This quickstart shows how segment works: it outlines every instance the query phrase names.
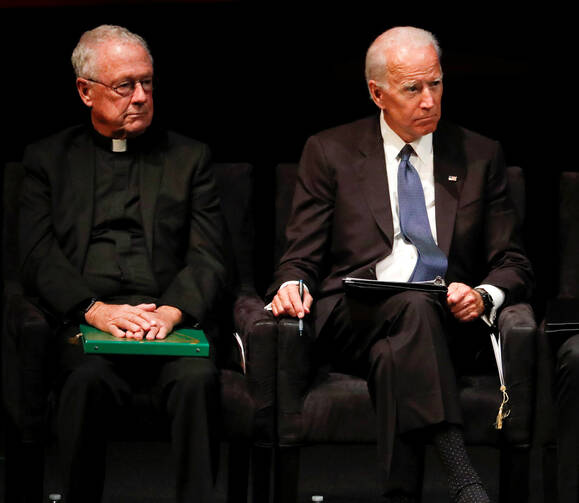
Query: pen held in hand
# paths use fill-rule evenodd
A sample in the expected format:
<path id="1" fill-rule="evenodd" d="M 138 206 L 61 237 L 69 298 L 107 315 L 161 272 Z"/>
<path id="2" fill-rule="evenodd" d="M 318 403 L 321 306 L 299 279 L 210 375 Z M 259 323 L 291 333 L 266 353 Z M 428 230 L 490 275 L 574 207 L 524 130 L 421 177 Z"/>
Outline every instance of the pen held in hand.
<path id="1" fill-rule="evenodd" d="M 303 295 L 304 293 L 303 280 L 299 280 L 299 293 L 301 302 L 303 307 L 303 302 L 304 298 Z M 303 318 L 299 318 L 298 323 L 298 331 L 300 338 L 303 334 Z"/>

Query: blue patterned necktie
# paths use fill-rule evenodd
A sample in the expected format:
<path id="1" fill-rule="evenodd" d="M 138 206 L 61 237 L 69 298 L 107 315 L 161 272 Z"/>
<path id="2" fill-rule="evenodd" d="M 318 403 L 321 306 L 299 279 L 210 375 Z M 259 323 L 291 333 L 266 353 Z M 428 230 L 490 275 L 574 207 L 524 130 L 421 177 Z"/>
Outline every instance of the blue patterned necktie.
<path id="1" fill-rule="evenodd" d="M 418 254 L 417 264 L 409 281 L 427 281 L 432 280 L 439 276 L 444 277 L 447 267 L 447 257 L 438 247 L 433 238 L 429 223 L 421 180 L 416 170 L 409 161 L 410 156 L 414 151 L 408 143 L 399 153 L 400 161 L 398 172 L 398 197 L 401 231 L 405 239 L 410 242 L 417 248 Z"/>

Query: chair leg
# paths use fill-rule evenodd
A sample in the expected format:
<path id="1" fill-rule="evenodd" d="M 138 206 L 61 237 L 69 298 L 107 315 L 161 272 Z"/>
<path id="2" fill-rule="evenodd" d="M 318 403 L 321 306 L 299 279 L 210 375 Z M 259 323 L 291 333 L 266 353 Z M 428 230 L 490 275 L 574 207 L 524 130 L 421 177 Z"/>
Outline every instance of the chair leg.
<path id="1" fill-rule="evenodd" d="M 44 471 L 44 447 L 41 442 L 22 442 L 19 431 L 6 414 L 5 431 L 5 483 L 4 496 L 6 502 L 25 503 L 35 503 L 43 501 Z"/>
<path id="2" fill-rule="evenodd" d="M 557 473 L 558 469 L 557 464 L 557 451 L 556 446 L 553 444 L 542 448 L 542 466 L 544 498 L 544 502 L 555 502 L 559 500 L 558 494 L 557 477 Z"/>
<path id="3" fill-rule="evenodd" d="M 500 469 L 499 492 L 499 501 L 502 503 L 527 503 L 529 498 L 529 490 L 530 450 L 529 446 L 514 447 L 510 446 L 502 446 L 500 452 Z"/>
<path id="4" fill-rule="evenodd" d="M 252 503 L 269 503 L 270 499 L 270 487 L 272 458 L 272 447 L 263 447 L 253 446 L 252 451 Z"/>
<path id="5" fill-rule="evenodd" d="M 300 448 L 294 446 L 290 447 L 280 447 L 276 450 L 274 498 L 274 503 L 296 503 L 298 498 L 298 486 L 300 455 Z"/>
<path id="6" fill-rule="evenodd" d="M 21 442 L 16 430 L 7 420 L 5 424 L 5 452 L 4 475 L 5 486 L 4 489 L 4 500 L 7 502 L 17 502 L 22 501 L 20 493 L 22 482 L 18 480 L 19 476 L 21 462 L 19 458 L 21 455 Z"/>
<path id="7" fill-rule="evenodd" d="M 231 441 L 229 445 L 228 476 L 227 497 L 227 503 L 247 503 L 249 470 L 249 463 L 250 449 L 249 442 L 245 441 Z"/>

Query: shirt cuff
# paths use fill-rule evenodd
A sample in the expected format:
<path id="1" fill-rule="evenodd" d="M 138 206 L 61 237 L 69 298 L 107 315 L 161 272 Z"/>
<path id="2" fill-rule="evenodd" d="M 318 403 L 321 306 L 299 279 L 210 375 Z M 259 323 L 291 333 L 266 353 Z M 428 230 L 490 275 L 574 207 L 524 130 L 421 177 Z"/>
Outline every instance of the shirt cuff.
<path id="1" fill-rule="evenodd" d="M 476 288 L 481 288 L 487 291 L 491 297 L 493 302 L 493 306 L 491 312 L 489 316 L 483 315 L 482 318 L 490 327 L 494 324 L 498 310 L 504 302 L 506 297 L 505 293 L 499 288 L 495 286 L 486 284 L 482 284 Z"/>

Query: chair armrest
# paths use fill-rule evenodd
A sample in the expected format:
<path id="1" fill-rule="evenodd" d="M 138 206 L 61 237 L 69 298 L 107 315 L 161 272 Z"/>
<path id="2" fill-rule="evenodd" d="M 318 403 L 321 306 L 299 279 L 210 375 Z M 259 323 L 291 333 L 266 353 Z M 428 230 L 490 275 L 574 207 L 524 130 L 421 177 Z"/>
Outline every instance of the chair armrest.
<path id="1" fill-rule="evenodd" d="M 244 341 L 251 336 L 253 328 L 256 324 L 265 323 L 277 324 L 271 312 L 264 309 L 265 305 L 262 298 L 252 291 L 241 292 L 237 297 L 234 303 L 233 310 L 235 328 Z"/>
<path id="2" fill-rule="evenodd" d="M 257 434 L 258 438 L 263 438 L 273 440 L 273 416 L 275 409 L 276 376 L 278 329 L 278 324 L 271 312 L 264 309 L 264 301 L 254 293 L 241 293 L 234 303 L 234 318 L 235 328 L 241 339 L 245 354 L 246 377 L 249 390 L 256 407 L 255 425 L 257 430 L 261 432 Z"/>
<path id="3" fill-rule="evenodd" d="M 305 322 L 303 336 L 299 336 L 298 319 L 288 318 L 279 318 L 278 329 L 277 402 L 277 421 L 278 437 L 282 443 L 292 445 L 300 443 L 303 436 L 303 417 L 304 401 L 311 382 L 312 366 L 312 340 L 310 336 L 311 326 Z"/>
<path id="4" fill-rule="evenodd" d="M 42 310 L 23 295 L 9 295 L 4 300 L 5 329 L 2 334 L 3 383 L 6 408 L 20 431 L 24 442 L 40 441 L 44 431 L 48 397 L 51 389 L 52 364 L 55 351 L 55 333 Z"/>
<path id="5" fill-rule="evenodd" d="M 278 404 L 279 413 L 285 415 L 293 415 L 300 414 L 303 408 L 304 397 L 312 382 L 313 368 L 312 339 L 310 335 L 312 328 L 310 324 L 305 321 L 303 336 L 299 336 L 298 322 L 297 318 L 280 318 L 278 326 L 278 368 L 277 372 Z"/>
<path id="6" fill-rule="evenodd" d="M 503 363 L 509 403 L 510 415 L 505 424 L 504 434 L 509 442 L 516 444 L 529 442 L 532 435 L 532 422 L 535 400 L 536 350 L 536 341 L 537 327 L 533 312 L 529 304 L 520 304 L 508 306 L 501 312 L 498 323 L 502 343 Z"/>
<path id="7" fill-rule="evenodd" d="M 545 326 L 545 320 L 543 320 L 537 331 L 537 354 L 536 387 L 535 418 L 533 442 L 535 446 L 543 446 L 551 444 L 555 441 L 556 435 L 556 403 L 554 389 L 555 382 L 556 354 L 553 348 L 553 341 L 547 336 Z"/>

